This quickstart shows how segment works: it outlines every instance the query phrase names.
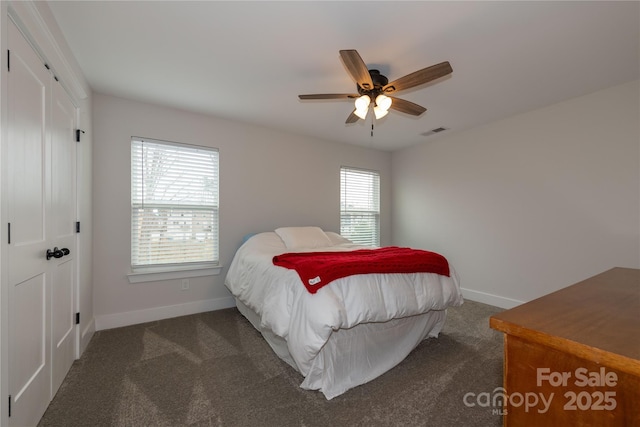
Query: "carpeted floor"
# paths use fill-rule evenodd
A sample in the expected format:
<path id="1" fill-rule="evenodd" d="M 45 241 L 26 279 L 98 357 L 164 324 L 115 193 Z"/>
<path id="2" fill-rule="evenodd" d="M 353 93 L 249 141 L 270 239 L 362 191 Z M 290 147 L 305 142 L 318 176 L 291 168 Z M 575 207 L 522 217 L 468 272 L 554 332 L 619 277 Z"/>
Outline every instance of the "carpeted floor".
<path id="1" fill-rule="evenodd" d="M 426 339 L 398 366 L 371 382 L 353 389 L 328 402 L 320 392 L 300 390 L 301 376 L 275 355 L 259 333 L 234 308 L 96 332 L 82 358 L 76 361 L 38 426 L 70 427 L 75 426 L 347 426 L 501 426 L 503 418 L 493 412 L 494 408 L 465 405 L 464 394 L 473 393 L 465 402 L 473 404 L 478 393 L 490 393 L 502 384 L 502 334 L 488 328 L 488 318 L 502 309 L 466 300 L 463 306 L 450 309 L 446 326 L 438 339 Z"/>

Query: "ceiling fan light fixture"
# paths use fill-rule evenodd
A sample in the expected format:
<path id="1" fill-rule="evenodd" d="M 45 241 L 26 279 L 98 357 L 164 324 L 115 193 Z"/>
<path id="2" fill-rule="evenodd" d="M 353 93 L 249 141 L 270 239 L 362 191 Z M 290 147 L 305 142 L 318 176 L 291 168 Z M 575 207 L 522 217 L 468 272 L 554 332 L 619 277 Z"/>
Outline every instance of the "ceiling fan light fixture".
<path id="1" fill-rule="evenodd" d="M 374 112 L 376 119 L 379 119 L 387 115 L 388 113 L 388 111 L 384 109 L 379 106 L 375 106 L 374 108 Z"/>
<path id="2" fill-rule="evenodd" d="M 368 95 L 364 95 L 356 99 L 355 104 L 356 109 L 354 113 L 355 115 L 364 120 L 366 117 L 370 103 L 371 103 L 371 99 Z"/>
<path id="3" fill-rule="evenodd" d="M 368 107 L 361 109 L 356 108 L 356 109 L 354 112 L 355 115 L 364 120 L 366 117 L 368 111 Z"/>
<path id="4" fill-rule="evenodd" d="M 376 106 L 385 111 L 388 111 L 392 103 L 392 99 L 385 95 L 381 94 L 377 96 L 375 101 L 376 105 Z"/>
<path id="5" fill-rule="evenodd" d="M 355 102 L 355 106 L 356 110 L 365 110 L 369 107 L 371 100 L 369 96 L 368 95 L 364 95 L 358 98 L 357 98 Z"/>

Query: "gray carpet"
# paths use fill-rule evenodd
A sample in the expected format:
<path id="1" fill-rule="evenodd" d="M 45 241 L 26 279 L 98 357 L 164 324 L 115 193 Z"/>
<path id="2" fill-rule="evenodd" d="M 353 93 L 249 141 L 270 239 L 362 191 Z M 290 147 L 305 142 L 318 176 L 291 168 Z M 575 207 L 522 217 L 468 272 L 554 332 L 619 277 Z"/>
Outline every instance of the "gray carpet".
<path id="1" fill-rule="evenodd" d="M 487 393 L 502 385 L 502 334 L 488 328 L 488 318 L 502 309 L 467 300 L 463 306 L 450 309 L 446 326 L 438 338 L 426 339 L 400 364 L 382 376 L 329 401 L 320 393 L 300 389 L 301 375 L 277 358 L 261 336 L 236 309 L 228 309 L 97 332 L 82 357 L 76 361 L 41 421 L 39 426 L 297 426 L 501 426 L 503 417 L 492 413 L 492 408 L 465 405 L 463 398 L 466 393 Z"/>

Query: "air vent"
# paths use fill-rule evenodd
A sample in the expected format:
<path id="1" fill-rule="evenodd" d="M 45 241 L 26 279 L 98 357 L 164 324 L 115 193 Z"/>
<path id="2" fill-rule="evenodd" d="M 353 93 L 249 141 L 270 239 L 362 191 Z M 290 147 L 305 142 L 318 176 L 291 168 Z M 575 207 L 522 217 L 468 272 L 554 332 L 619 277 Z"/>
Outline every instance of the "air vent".
<path id="1" fill-rule="evenodd" d="M 430 136 L 434 134 L 442 132 L 446 130 L 448 130 L 448 128 L 443 127 L 439 127 L 426 132 L 425 132 L 420 135 L 425 136 Z"/>

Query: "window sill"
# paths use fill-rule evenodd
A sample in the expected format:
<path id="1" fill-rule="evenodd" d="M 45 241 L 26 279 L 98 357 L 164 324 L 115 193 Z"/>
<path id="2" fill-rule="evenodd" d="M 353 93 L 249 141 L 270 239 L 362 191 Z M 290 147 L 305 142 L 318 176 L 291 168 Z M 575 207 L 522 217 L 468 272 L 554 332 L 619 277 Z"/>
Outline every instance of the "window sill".
<path id="1" fill-rule="evenodd" d="M 212 276 L 220 274 L 223 267 L 219 265 L 212 267 L 191 267 L 184 269 L 175 268 L 167 269 L 154 269 L 146 271 L 133 272 L 126 274 L 130 283 L 136 283 L 158 281 L 177 279 L 197 277 Z"/>

